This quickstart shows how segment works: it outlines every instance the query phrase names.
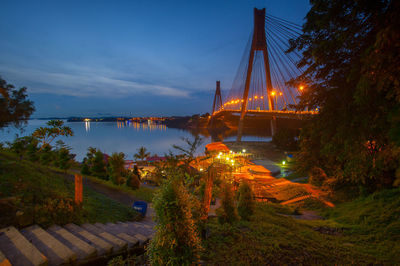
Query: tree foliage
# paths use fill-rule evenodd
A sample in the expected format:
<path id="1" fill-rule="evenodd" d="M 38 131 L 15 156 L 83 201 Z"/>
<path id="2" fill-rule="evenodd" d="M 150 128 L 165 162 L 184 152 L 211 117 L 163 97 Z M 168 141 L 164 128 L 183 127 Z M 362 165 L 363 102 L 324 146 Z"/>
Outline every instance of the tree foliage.
<path id="1" fill-rule="evenodd" d="M 109 175 L 113 183 L 119 185 L 123 183 L 123 178 L 126 174 L 125 163 L 125 154 L 121 152 L 119 153 L 114 152 L 109 158 Z"/>
<path id="2" fill-rule="evenodd" d="M 253 215 L 254 211 L 254 205 L 253 192 L 250 186 L 247 182 L 243 181 L 240 186 L 238 192 L 239 196 L 238 205 L 238 213 L 242 219 L 247 220 Z"/>
<path id="3" fill-rule="evenodd" d="M 297 86 L 303 84 L 306 88 L 300 98 L 299 108 L 319 108 L 320 112 L 301 132 L 300 141 L 299 166 L 301 171 L 309 172 L 315 167 L 319 168 L 330 178 L 334 178 L 336 183 L 362 185 L 372 191 L 380 187 L 393 185 L 396 170 L 399 166 L 400 122 L 400 39 L 399 1 L 378 0 L 374 1 L 362 0 L 358 1 L 336 0 L 313 0 L 303 28 L 303 34 L 291 43 L 292 48 L 302 52 L 303 57 L 298 66 L 306 68 L 305 72 L 291 83 Z"/>
<path id="4" fill-rule="evenodd" d="M 32 135 L 32 136 L 36 138 L 42 142 L 41 149 L 46 145 L 50 145 L 52 141 L 56 138 L 60 136 L 73 136 L 73 132 L 71 128 L 67 126 L 64 126 L 64 122 L 61 120 L 51 120 L 46 123 L 49 127 L 40 127 L 35 130 Z"/>
<path id="5" fill-rule="evenodd" d="M 27 88 L 23 87 L 19 89 L 15 89 L 13 85 L 8 83 L 0 77 L 0 128 L 7 127 L 5 126 L 13 125 L 16 127 L 20 127 L 25 124 L 35 109 L 33 105 L 33 102 L 27 99 L 27 93 L 26 95 Z"/>
<path id="6" fill-rule="evenodd" d="M 164 182 L 154 199 L 154 207 L 157 217 L 156 233 L 150 243 L 148 250 L 150 261 L 152 265 L 191 265 L 198 264 L 199 260 L 199 253 L 201 249 L 200 240 L 192 214 L 191 198 L 182 182 L 179 178 L 170 178 Z"/>
<path id="7" fill-rule="evenodd" d="M 235 201 L 235 199 L 233 193 L 232 185 L 226 182 L 223 186 L 222 188 L 221 195 L 221 206 L 217 211 L 218 219 L 220 223 L 232 223 L 238 220 L 238 216 Z"/>
<path id="8" fill-rule="evenodd" d="M 134 158 L 141 161 L 142 163 L 148 156 L 149 158 L 150 154 L 145 147 L 144 148 L 143 146 L 138 149 L 137 148 L 137 152 L 138 153 L 134 154 Z"/>

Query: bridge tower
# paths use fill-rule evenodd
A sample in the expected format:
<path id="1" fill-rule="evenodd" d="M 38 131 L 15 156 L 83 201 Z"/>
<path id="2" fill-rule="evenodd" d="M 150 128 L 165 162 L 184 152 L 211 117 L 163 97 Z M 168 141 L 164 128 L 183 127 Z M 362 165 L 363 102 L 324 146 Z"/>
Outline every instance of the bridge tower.
<path id="1" fill-rule="evenodd" d="M 211 118 L 209 122 L 209 127 L 212 128 L 213 126 L 214 118 L 214 114 L 215 112 L 221 110 L 219 109 L 223 109 L 222 99 L 220 85 L 220 81 L 216 81 L 216 89 L 213 104 L 211 116 Z"/>
<path id="2" fill-rule="evenodd" d="M 213 115 L 216 110 L 217 112 L 219 108 L 223 108 L 221 92 L 220 87 L 220 81 L 216 81 L 216 89 L 213 103 L 212 114 Z"/>
<path id="3" fill-rule="evenodd" d="M 242 104 L 241 109 L 241 113 L 238 128 L 237 141 L 240 143 L 243 131 L 244 118 L 246 113 L 247 103 L 252 72 L 255 53 L 257 51 L 262 51 L 263 55 L 264 63 L 265 74 L 267 95 L 268 95 L 268 100 L 269 110 L 275 110 L 274 102 L 271 93 L 273 90 L 270 71 L 269 60 L 266 38 L 265 27 L 265 8 L 261 9 L 254 8 L 254 28 L 251 47 L 250 52 L 248 65 Z M 271 121 L 271 132 L 273 136 L 276 129 L 276 116 Z"/>

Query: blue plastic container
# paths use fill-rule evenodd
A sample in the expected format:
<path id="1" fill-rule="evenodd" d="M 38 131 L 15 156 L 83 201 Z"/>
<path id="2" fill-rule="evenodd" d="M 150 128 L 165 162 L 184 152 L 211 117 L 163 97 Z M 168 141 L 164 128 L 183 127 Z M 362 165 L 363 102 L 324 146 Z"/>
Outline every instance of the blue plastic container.
<path id="1" fill-rule="evenodd" d="M 133 209 L 138 212 L 142 214 L 143 218 L 144 217 L 146 216 L 147 208 L 147 204 L 148 206 L 147 202 L 143 201 L 135 201 L 132 206 Z"/>

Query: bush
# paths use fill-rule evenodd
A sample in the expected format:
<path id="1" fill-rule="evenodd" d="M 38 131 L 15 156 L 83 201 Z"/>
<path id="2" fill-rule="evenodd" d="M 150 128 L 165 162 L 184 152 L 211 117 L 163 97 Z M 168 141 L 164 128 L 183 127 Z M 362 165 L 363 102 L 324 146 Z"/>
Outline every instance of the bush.
<path id="1" fill-rule="evenodd" d="M 309 183 L 316 186 L 320 186 L 325 182 L 323 181 L 327 180 L 327 176 L 325 172 L 320 168 L 316 167 L 312 168 L 312 169 L 310 173 L 309 182 Z"/>
<path id="2" fill-rule="evenodd" d="M 240 186 L 238 191 L 239 195 L 238 209 L 238 213 L 242 219 L 247 220 L 249 220 L 250 216 L 253 215 L 254 211 L 254 203 L 253 194 L 252 190 L 250 186 L 247 182 L 242 182 Z"/>
<path id="3" fill-rule="evenodd" d="M 43 165 L 48 165 L 52 162 L 53 156 L 52 147 L 49 145 L 45 145 L 40 152 L 40 163 Z"/>
<path id="4" fill-rule="evenodd" d="M 91 174 L 90 169 L 87 163 L 85 161 L 82 165 L 81 170 L 81 174 L 84 175 L 89 175 Z"/>
<path id="5" fill-rule="evenodd" d="M 237 212 L 235 206 L 235 202 L 233 194 L 232 187 L 229 183 L 227 183 L 223 185 L 222 192 L 222 206 L 216 211 L 218 216 L 218 219 L 220 223 L 231 223 L 237 220 L 238 219 Z"/>
<path id="6" fill-rule="evenodd" d="M 149 245 L 148 252 L 151 265 L 194 265 L 199 263 L 199 253 L 201 249 L 201 243 L 193 217 L 192 217 L 190 196 L 180 180 L 175 179 L 165 181 L 153 200 L 157 223 L 155 236 L 151 241 Z"/>
<path id="7" fill-rule="evenodd" d="M 139 177 L 135 174 L 131 172 L 128 174 L 127 185 L 127 186 L 131 187 L 132 189 L 136 189 L 135 190 L 140 188 L 140 182 Z"/>

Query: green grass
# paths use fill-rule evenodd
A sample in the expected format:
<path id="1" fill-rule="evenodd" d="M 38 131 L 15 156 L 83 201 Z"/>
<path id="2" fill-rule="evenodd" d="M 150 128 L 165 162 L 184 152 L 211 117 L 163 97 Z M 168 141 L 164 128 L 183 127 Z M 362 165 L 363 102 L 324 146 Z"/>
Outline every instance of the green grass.
<path id="1" fill-rule="evenodd" d="M 201 257 L 206 263 L 214 265 L 263 265 L 270 264 L 274 265 L 301 264 L 312 265 L 317 264 L 332 265 L 336 264 L 341 265 L 353 264 L 357 265 L 374 264 L 400 264 L 400 243 L 400 189 L 393 189 L 374 194 L 369 197 L 346 203 L 324 212 L 328 219 L 313 221 L 297 220 L 291 217 L 286 217 L 280 214 L 290 214 L 294 211 L 288 207 L 276 204 L 258 203 L 254 214 L 250 221 L 241 221 L 232 225 L 225 224 L 221 226 L 216 219 L 209 221 L 209 236 L 204 242 L 205 249 Z M 321 233 L 314 229 L 322 228 L 339 232 L 335 235 Z"/>
<path id="2" fill-rule="evenodd" d="M 36 223 L 46 227 L 54 223 L 60 224 L 60 225 L 71 222 L 78 223 L 91 222 L 89 223 L 99 222 L 103 223 L 110 222 L 131 220 L 135 219 L 137 213 L 127 206 L 121 204 L 110 199 L 103 195 L 98 193 L 87 187 L 84 188 L 84 198 L 82 208 L 77 207 L 74 203 L 74 184 L 64 178 L 62 174 L 58 173 L 53 170 L 35 163 L 23 160 L 21 162 L 16 155 L 7 151 L 0 151 L 0 207 L 2 214 L 0 217 L 0 227 L 11 225 L 21 227 Z"/>
<path id="3" fill-rule="evenodd" d="M 142 186 L 138 189 L 134 190 L 131 188 L 125 185 L 126 184 L 118 185 L 114 184 L 112 181 L 108 180 L 99 179 L 99 178 L 91 176 L 85 176 L 85 178 L 89 178 L 92 181 L 109 187 L 129 194 L 133 196 L 139 200 L 143 200 L 147 202 L 152 202 L 156 189 L 154 189 Z"/>

